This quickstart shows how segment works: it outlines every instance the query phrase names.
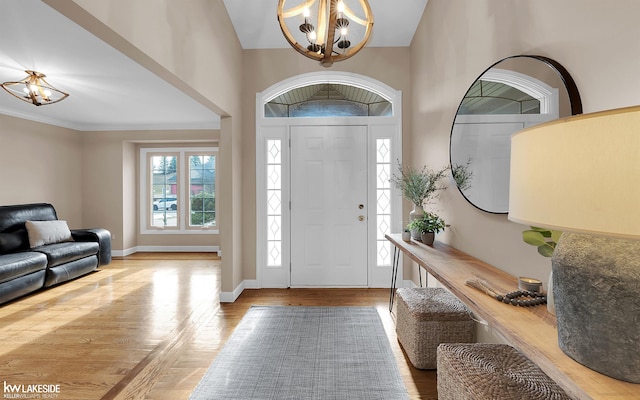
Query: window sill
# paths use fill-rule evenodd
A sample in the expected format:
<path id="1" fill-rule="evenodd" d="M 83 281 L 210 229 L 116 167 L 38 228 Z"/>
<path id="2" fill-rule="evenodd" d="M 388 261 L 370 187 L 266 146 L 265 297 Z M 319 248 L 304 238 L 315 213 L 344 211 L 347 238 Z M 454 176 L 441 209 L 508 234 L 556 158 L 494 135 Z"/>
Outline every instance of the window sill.
<path id="1" fill-rule="evenodd" d="M 145 229 L 140 232 L 140 234 L 157 235 L 198 235 L 205 234 L 216 235 L 220 233 L 218 227 L 213 229 L 191 229 L 187 230 L 175 229 Z"/>

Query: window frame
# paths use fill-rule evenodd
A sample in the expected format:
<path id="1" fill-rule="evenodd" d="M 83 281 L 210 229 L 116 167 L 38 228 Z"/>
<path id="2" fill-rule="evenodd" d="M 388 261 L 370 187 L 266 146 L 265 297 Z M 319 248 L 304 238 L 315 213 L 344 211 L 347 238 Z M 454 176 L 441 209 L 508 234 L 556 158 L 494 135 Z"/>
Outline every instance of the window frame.
<path id="1" fill-rule="evenodd" d="M 170 147 L 166 148 L 148 147 L 140 147 L 139 152 L 140 165 L 139 174 L 140 179 L 139 192 L 140 234 L 219 234 L 218 204 L 217 200 L 218 178 L 218 147 L 206 146 L 208 147 Z M 215 176 L 214 185 L 214 196 L 216 204 L 216 217 L 214 225 L 190 226 L 190 172 L 189 157 L 194 155 L 213 156 Z M 151 206 L 153 197 L 151 158 L 155 156 L 173 156 L 177 156 L 176 169 L 176 194 L 178 207 L 177 212 L 177 226 L 152 226 L 153 210 Z"/>

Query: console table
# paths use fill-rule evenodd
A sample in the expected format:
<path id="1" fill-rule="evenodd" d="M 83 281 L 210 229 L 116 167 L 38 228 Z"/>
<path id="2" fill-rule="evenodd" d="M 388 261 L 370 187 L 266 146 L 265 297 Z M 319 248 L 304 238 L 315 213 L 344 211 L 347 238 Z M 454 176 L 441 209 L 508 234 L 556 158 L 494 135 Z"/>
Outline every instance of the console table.
<path id="1" fill-rule="evenodd" d="M 416 241 L 407 242 L 401 239 L 401 234 L 388 234 L 384 237 L 394 245 L 394 275 L 397 273 L 397 262 L 401 253 L 405 254 L 445 286 L 471 309 L 475 315 L 486 321 L 512 345 L 534 362 L 550 377 L 554 380 L 574 399 L 605 399 L 609 400 L 640 399 L 640 384 L 629 383 L 611 378 L 583 366 L 564 354 L 557 344 L 557 329 L 555 316 L 549 314 L 544 306 L 526 307 L 514 306 L 500 302 L 474 288 L 465 284 L 468 279 L 476 277 L 486 280 L 499 292 L 504 293 L 518 290 L 517 278 L 454 248 L 436 241 L 433 246 L 428 246 Z M 392 277 L 392 292 L 395 285 L 395 276 Z"/>

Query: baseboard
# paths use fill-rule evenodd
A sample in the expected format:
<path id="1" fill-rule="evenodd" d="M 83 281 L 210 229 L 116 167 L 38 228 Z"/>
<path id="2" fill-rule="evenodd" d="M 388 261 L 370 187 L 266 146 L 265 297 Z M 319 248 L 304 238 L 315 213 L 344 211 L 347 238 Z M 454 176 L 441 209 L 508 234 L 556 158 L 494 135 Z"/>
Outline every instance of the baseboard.
<path id="1" fill-rule="evenodd" d="M 127 256 L 133 254 L 137 252 L 216 252 L 220 257 L 221 253 L 219 246 L 138 246 L 122 250 L 112 250 L 112 256 L 117 257 L 122 257 Z"/>
<path id="2" fill-rule="evenodd" d="M 260 289 L 261 287 L 256 280 L 244 280 L 237 286 L 233 292 L 220 292 L 220 303 L 231 303 L 235 301 L 242 293 L 246 289 Z"/>
<path id="3" fill-rule="evenodd" d="M 137 251 L 135 247 L 133 248 L 132 248 L 121 250 L 112 250 L 111 253 L 113 257 L 124 257 L 133 254 Z"/>
<path id="4" fill-rule="evenodd" d="M 414 282 L 411 280 L 405 280 L 403 281 L 402 282 L 402 286 L 400 287 L 407 288 L 415 288 L 419 286 Z"/>

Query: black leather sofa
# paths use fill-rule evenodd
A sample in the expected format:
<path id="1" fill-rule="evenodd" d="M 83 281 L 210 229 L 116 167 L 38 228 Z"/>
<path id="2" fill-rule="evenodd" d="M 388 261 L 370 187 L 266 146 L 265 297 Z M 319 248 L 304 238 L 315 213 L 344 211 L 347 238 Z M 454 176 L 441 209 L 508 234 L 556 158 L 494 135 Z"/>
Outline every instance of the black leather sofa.
<path id="1" fill-rule="evenodd" d="M 92 272 L 102 265 L 110 264 L 111 258 L 111 236 L 109 231 L 101 228 L 93 229 L 80 229 L 70 230 L 71 237 L 65 241 L 46 244 L 31 248 L 29 234 L 25 225 L 27 221 L 57 221 L 56 211 L 51 204 L 39 203 L 18 205 L 0 206 L 0 304 L 7 302 L 43 288 L 47 288 Z"/>

